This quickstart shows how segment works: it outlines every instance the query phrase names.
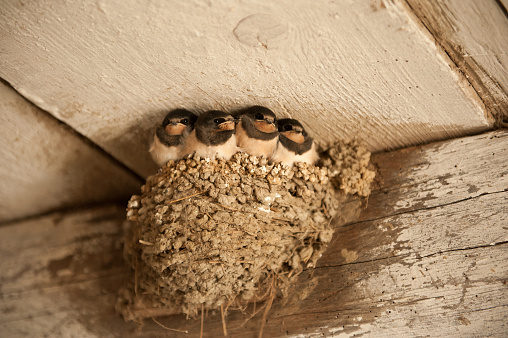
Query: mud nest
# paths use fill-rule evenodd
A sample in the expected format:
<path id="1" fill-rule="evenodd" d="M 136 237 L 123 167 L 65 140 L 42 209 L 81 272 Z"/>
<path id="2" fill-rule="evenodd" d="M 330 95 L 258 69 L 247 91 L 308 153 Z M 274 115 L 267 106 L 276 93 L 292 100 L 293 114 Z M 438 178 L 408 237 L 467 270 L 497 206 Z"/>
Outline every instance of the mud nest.
<path id="1" fill-rule="evenodd" d="M 331 221 L 345 195 L 354 193 L 367 197 L 375 173 L 368 168 L 370 153 L 355 141 L 347 144 L 337 143 L 323 154 L 322 167 L 301 163 L 288 167 L 278 163 L 269 164 L 266 159 L 237 152 L 230 160 L 208 160 L 195 156 L 167 163 L 158 173 L 149 177 L 141 190 L 141 195 L 134 195 L 128 203 L 127 216 L 129 227 L 124 250 L 125 257 L 136 272 L 135 285 L 121 293 L 117 307 L 126 319 L 135 320 L 155 314 L 184 313 L 193 318 L 202 310 L 225 307 L 242 308 L 248 303 L 265 299 L 276 290 L 284 294 L 291 280 L 305 268 L 314 267 L 333 235 Z"/>

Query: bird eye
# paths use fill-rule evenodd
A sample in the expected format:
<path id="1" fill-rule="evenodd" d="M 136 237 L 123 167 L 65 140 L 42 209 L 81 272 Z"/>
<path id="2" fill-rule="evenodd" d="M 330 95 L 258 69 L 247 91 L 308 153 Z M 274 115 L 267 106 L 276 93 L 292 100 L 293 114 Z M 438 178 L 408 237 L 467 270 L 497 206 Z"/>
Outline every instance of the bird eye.
<path id="1" fill-rule="evenodd" d="M 284 131 L 288 131 L 293 129 L 291 125 L 284 125 L 283 127 Z"/>
<path id="2" fill-rule="evenodd" d="M 185 119 L 180 120 L 180 124 L 181 123 L 185 125 L 187 125 L 189 122 L 189 120 L 185 118 Z"/>
<path id="3" fill-rule="evenodd" d="M 215 124 L 219 124 L 225 122 L 225 119 L 223 118 L 217 118 L 213 120 Z"/>
<path id="4" fill-rule="evenodd" d="M 256 113 L 255 115 L 255 119 L 259 120 L 263 120 L 264 119 L 264 115 L 260 113 Z"/>

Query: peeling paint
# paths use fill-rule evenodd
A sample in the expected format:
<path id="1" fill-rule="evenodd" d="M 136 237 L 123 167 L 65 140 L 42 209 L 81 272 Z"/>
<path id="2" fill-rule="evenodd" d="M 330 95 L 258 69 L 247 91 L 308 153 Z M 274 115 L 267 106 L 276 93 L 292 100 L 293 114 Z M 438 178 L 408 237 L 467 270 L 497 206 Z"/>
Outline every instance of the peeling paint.
<path id="1" fill-rule="evenodd" d="M 341 254 L 343 258 L 344 257 L 346 261 L 346 263 L 350 263 L 354 262 L 358 259 L 358 255 L 356 251 L 349 251 L 345 248 L 341 250 Z"/>

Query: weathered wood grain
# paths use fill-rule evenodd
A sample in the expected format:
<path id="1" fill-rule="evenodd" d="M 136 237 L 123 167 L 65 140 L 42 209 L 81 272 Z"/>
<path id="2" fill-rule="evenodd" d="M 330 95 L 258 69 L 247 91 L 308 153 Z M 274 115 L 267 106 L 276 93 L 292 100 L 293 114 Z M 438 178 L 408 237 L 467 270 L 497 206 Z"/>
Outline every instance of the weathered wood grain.
<path id="1" fill-rule="evenodd" d="M 319 261 L 318 266 L 324 266 L 383 259 L 398 256 L 415 255 L 420 258 L 439 252 L 458 250 L 469 247 L 483 247 L 508 241 L 508 210 L 506 206 L 508 195 L 507 191 L 484 195 L 459 202 L 412 212 L 407 212 L 391 216 L 383 216 L 373 221 L 356 222 L 338 227 L 334 239 L 325 253 Z"/>
<path id="2" fill-rule="evenodd" d="M 337 226 L 351 222 L 375 220 L 385 216 L 435 207 L 477 197 L 483 194 L 502 191 L 508 188 L 508 149 L 505 145 L 508 141 L 508 133 L 505 129 L 494 132 L 463 138 L 429 144 L 423 147 L 413 147 L 391 152 L 384 152 L 373 154 L 371 158 L 373 165 L 378 171 L 375 183 L 376 187 L 366 202 L 358 198 L 353 198 L 339 211 Z M 369 207 L 358 214 L 359 207 L 366 203 Z"/>
<path id="3" fill-rule="evenodd" d="M 351 337 L 364 334 L 374 337 L 413 336 L 487 336 L 502 337 L 508 328 L 508 298 L 506 291 L 508 265 L 506 261 L 508 244 L 498 244 L 487 249 L 481 248 L 438 254 L 423 258 L 406 257 L 323 268 L 304 272 L 292 289 L 292 294 L 286 303 L 276 302 L 270 311 L 264 333 L 265 337 L 309 337 L 336 336 Z M 256 337 L 259 331 L 261 314 L 249 320 L 252 307 L 244 314 L 230 311 L 227 325 L 228 337 Z M 163 326 L 189 331 L 189 336 L 199 336 L 200 320 L 186 320 L 182 315 L 157 319 Z M 204 331 L 206 337 L 219 337 L 223 331 L 219 313 L 213 318 L 205 318 Z M 185 334 L 169 332 L 148 321 L 142 332 L 147 336 L 166 334 L 172 337 L 185 337 Z"/>
<path id="4" fill-rule="evenodd" d="M 123 263 L 121 244 L 122 225 L 125 214 L 124 207 L 108 206 L 69 213 L 57 213 L 44 217 L 0 227 L 0 250 L 2 257 L 0 264 L 0 288 L 1 300 L 0 337 L 40 337 L 44 336 L 61 337 L 78 336 L 82 337 L 117 336 L 135 328 L 134 324 L 125 322 L 113 311 L 118 289 L 129 276 L 129 271 Z M 119 335 L 114 334 L 118 329 Z"/>
<path id="5" fill-rule="evenodd" d="M 507 129 L 489 133 L 430 144 L 423 147 L 413 147 L 394 152 L 380 153 L 372 155 L 372 161 L 379 171 L 378 180 L 379 187 L 375 189 L 369 199 L 369 208 L 362 213 L 361 220 L 374 219 L 384 212 L 395 214 L 449 204 L 490 193 L 502 191 L 508 189 L 508 134 Z"/>
<path id="6" fill-rule="evenodd" d="M 149 4 L 134 0 L 119 2 L 56 2 L 49 0 L 23 2 L 9 0 L 3 2 L 0 17 L 2 56 L 0 60 L 0 76 L 13 85 L 21 94 L 92 140 L 139 174 L 146 176 L 156 171 L 147 151 L 154 127 L 164 116 L 163 110 L 182 107 L 200 112 L 207 109 L 235 110 L 253 104 L 261 104 L 273 109 L 280 116 L 301 119 L 318 142 L 324 144 L 340 138 L 347 139 L 357 136 L 365 140 L 372 151 L 391 149 L 479 132 L 492 127 L 475 94 L 459 83 L 456 72 L 450 69 L 447 56 L 437 53 L 435 44 L 410 17 L 400 2 L 379 0 L 311 2 L 304 0 L 263 1 L 247 2 L 239 0 L 216 2 L 184 1 L 156 1 Z"/>
<path id="7" fill-rule="evenodd" d="M 499 124 L 508 125 L 508 73 L 506 67 L 508 63 L 508 56 L 505 49 L 508 44 L 508 18 L 499 1 L 493 0 L 484 0 L 480 1 L 470 0 L 450 0 L 446 1 L 418 0 L 406 0 L 417 16 L 434 37 L 439 45 L 443 48 L 474 88 L 485 104 L 488 110 L 497 120 Z"/>
<path id="8" fill-rule="evenodd" d="M 506 171 L 487 168 L 508 162 L 508 153 L 499 151 L 500 162 L 491 161 L 484 166 L 485 176 L 473 160 L 461 163 L 462 171 L 476 176 L 476 180 L 458 172 L 448 185 L 429 187 L 442 176 L 438 169 L 449 165 L 446 160 L 453 154 L 467 158 L 471 150 L 470 144 L 478 145 L 484 155 L 505 142 L 507 133 L 499 131 L 484 135 L 433 144 L 376 156 L 387 159 L 378 163 L 381 179 L 376 192 L 386 190 L 389 185 L 411 201 L 419 198 L 417 193 L 427 181 L 427 190 L 437 196 L 430 205 L 411 204 L 411 208 L 396 210 L 392 204 L 385 205 L 383 211 L 381 199 L 370 200 L 365 214 L 372 208 L 378 211 L 375 219 L 366 218 L 337 227 L 333 242 L 320 260 L 316 269 L 304 271 L 290 289 L 288 298 L 275 300 L 263 332 L 266 337 L 292 336 L 296 337 L 365 335 L 379 337 L 408 336 L 485 336 L 502 337 L 508 330 L 508 186 L 487 186 L 505 179 Z M 125 281 L 133 278 L 128 269 L 123 266 L 120 239 L 121 226 L 124 215 L 123 207 L 110 206 L 65 214 L 57 214 L 0 228 L 0 291 L 1 302 L 0 335 L 13 337 L 27 335 L 69 336 L 77 333 L 81 336 L 156 337 L 160 336 L 181 337 L 199 336 L 200 319 L 188 320 L 183 316 L 160 317 L 156 319 L 161 325 L 189 333 L 171 332 L 148 318 L 142 326 L 125 322 L 113 312 L 116 292 Z M 257 304 L 257 315 L 248 320 L 255 309 L 251 306 L 244 312 L 228 311 L 227 328 L 229 337 L 256 337 L 259 331 L 263 304 Z M 204 322 L 205 337 L 222 336 L 221 314 L 209 313 Z M 394 173 L 388 171 L 401 157 L 413 158 Z M 460 196 L 455 200 L 449 200 L 446 193 L 442 195 L 436 193 L 445 187 Z M 485 191 L 465 193 L 463 187 L 471 182 Z M 428 165 L 415 166 L 414 161 L 418 154 L 427 154 L 421 158 Z M 411 175 L 397 175 L 409 171 Z"/>
<path id="9" fill-rule="evenodd" d="M 86 142 L 73 131 L 33 105 L 4 83 L 0 82 L 0 163 L 0 223 L 19 218 L 40 214 L 51 210 L 68 208 L 88 204 L 128 199 L 131 194 L 137 191 L 142 183 L 137 176 L 95 147 Z"/>

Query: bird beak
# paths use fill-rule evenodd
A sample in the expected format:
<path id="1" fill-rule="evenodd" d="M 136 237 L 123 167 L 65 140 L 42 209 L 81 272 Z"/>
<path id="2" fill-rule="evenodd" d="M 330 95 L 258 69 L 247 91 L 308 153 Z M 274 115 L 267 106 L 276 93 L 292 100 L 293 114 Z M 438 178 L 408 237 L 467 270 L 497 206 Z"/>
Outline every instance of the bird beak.
<path id="1" fill-rule="evenodd" d="M 166 133 L 170 135 L 182 135 L 186 128 L 187 127 L 183 124 L 179 123 L 169 123 L 165 128 Z"/>
<path id="2" fill-rule="evenodd" d="M 258 121 L 254 122 L 255 127 L 260 131 L 266 133 L 272 133 L 277 131 L 277 128 L 274 123 L 271 122 L 267 120 L 262 120 L 264 121 Z"/>
<path id="3" fill-rule="evenodd" d="M 235 128 L 235 122 L 234 120 L 232 121 L 227 121 L 220 124 L 218 126 L 220 130 L 234 130 Z"/>
<path id="4" fill-rule="evenodd" d="M 267 128 L 266 128 L 269 133 L 272 133 L 277 131 L 278 130 L 274 122 L 273 121 L 271 122 L 267 121 Z"/>
<path id="5" fill-rule="evenodd" d="M 288 131 L 284 131 L 280 133 L 282 134 L 292 141 L 299 144 L 303 143 L 305 140 L 305 138 L 302 133 L 295 130 L 290 130 Z"/>

